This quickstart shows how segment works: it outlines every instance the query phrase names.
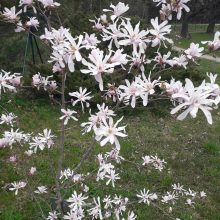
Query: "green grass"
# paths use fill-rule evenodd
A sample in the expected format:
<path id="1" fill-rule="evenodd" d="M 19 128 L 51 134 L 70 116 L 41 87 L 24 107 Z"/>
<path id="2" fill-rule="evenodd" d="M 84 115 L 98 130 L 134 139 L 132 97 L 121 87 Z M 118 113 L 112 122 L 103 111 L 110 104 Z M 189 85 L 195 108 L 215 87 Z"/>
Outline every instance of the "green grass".
<path id="1" fill-rule="evenodd" d="M 190 33 L 194 33 L 198 32 L 201 33 L 201 32 L 205 33 L 207 29 L 208 25 L 209 24 L 189 24 L 188 28 L 189 32 Z M 178 33 L 179 35 L 181 28 L 181 24 L 173 24 L 172 27 L 172 31 Z M 215 29 L 215 31 L 219 31 L 220 29 L 220 25 L 218 24 L 216 24 Z"/>
<path id="2" fill-rule="evenodd" d="M 131 164 L 127 162 L 121 163 L 121 179 L 117 184 L 118 188 L 114 189 L 103 184 L 92 181 L 88 183 L 90 190 L 90 194 L 100 196 L 110 192 L 116 193 L 133 198 L 137 191 L 144 188 L 148 188 L 161 193 L 170 190 L 171 184 L 179 182 L 184 185 L 198 191 L 204 190 L 208 195 L 206 199 L 197 202 L 194 208 L 190 209 L 185 206 L 183 202 L 179 202 L 175 207 L 171 216 L 178 217 L 182 220 L 192 219 L 211 220 L 218 220 L 220 215 L 220 194 L 219 196 L 220 188 L 219 179 L 220 173 L 220 157 L 219 150 L 220 142 L 219 138 L 220 126 L 220 121 L 217 110 L 214 114 L 214 126 L 208 126 L 205 118 L 200 114 L 197 119 L 191 119 L 181 122 L 170 116 L 169 111 L 171 106 L 165 102 L 159 102 L 146 108 L 138 108 L 134 110 L 127 108 L 118 112 L 119 116 L 125 115 L 124 121 L 127 125 L 128 138 L 121 141 L 122 156 L 129 160 L 137 163 L 141 163 L 141 157 L 145 155 L 153 155 L 157 154 L 168 162 L 166 170 L 162 173 L 152 170 L 139 170 Z M 51 128 L 57 136 L 59 133 L 59 111 L 57 107 L 44 99 L 39 99 L 35 100 L 18 95 L 14 97 L 10 97 L 11 101 L 8 105 L 8 109 L 15 112 L 19 117 L 19 126 L 26 132 L 32 131 L 35 133 L 42 131 L 43 128 Z M 1 187 L 8 183 L 18 180 L 22 177 L 21 170 L 17 168 L 8 162 L 9 156 L 16 153 L 18 156 L 19 165 L 29 167 L 35 165 L 39 171 L 37 175 L 31 180 L 31 185 L 36 186 L 41 184 L 50 186 L 49 191 L 54 192 L 55 184 L 52 178 L 50 178 L 50 168 L 46 152 L 39 152 L 37 157 L 35 156 L 30 161 L 20 153 L 18 148 L 14 147 L 12 150 L 8 149 L 1 149 L 0 153 L 1 181 Z M 40 219 L 40 214 L 36 205 L 25 190 L 19 192 L 19 196 L 15 197 L 13 193 L 1 188 L 0 205 L 0 219 L 9 220 L 35 220 Z M 65 143 L 64 166 L 73 168 L 77 163 L 83 153 L 90 145 L 93 141 L 91 135 L 82 136 L 80 132 L 80 122 L 85 121 L 88 115 L 82 115 L 77 123 L 73 122 L 68 125 L 70 129 L 66 131 L 67 138 Z M 163 213 L 168 211 L 168 206 L 161 206 L 162 210 L 150 206 L 133 204 L 130 208 L 134 210 L 141 220 L 150 219 L 164 220 L 169 219 L 173 219 Z M 90 172 L 98 167 L 95 162 L 95 154 L 107 151 L 108 147 L 102 148 L 97 145 L 92 154 L 85 163 L 81 172 Z M 54 167 L 57 167 L 58 150 L 55 146 L 51 151 L 51 156 L 54 160 Z M 44 202 L 40 203 L 46 213 L 50 209 Z M 4 104 L 9 99 L 5 97 L 2 101 Z M 69 192 L 70 193 L 78 187 L 72 187 Z M 51 198 L 45 196 L 49 202 Z"/>
<path id="3" fill-rule="evenodd" d="M 214 35 L 213 34 L 201 33 L 190 33 L 190 37 L 185 39 L 180 39 L 176 40 L 175 45 L 179 47 L 184 48 L 184 49 L 189 47 L 192 42 L 196 43 L 200 43 L 201 47 L 202 46 L 201 41 L 207 41 L 211 40 L 211 42 L 214 38 Z M 213 55 L 220 56 L 220 51 L 216 51 Z"/>

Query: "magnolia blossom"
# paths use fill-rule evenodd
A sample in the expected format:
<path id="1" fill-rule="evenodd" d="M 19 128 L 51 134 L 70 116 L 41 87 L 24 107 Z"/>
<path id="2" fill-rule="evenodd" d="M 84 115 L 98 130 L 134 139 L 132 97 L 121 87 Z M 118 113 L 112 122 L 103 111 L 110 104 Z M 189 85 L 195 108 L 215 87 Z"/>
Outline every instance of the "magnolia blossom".
<path id="1" fill-rule="evenodd" d="M 11 183 L 11 187 L 8 189 L 11 191 L 15 191 L 15 195 L 19 194 L 18 193 L 18 190 L 23 188 L 28 184 L 26 182 L 20 181 L 19 182 L 15 182 Z"/>
<path id="2" fill-rule="evenodd" d="M 220 33 L 218 30 L 215 34 L 214 39 L 213 41 L 202 41 L 202 44 L 206 44 L 208 45 L 208 49 L 211 51 L 214 51 L 219 49 L 220 47 Z"/>
<path id="3" fill-rule="evenodd" d="M 115 7 L 112 3 L 110 6 L 113 10 L 104 9 L 103 11 L 105 12 L 109 12 L 109 11 L 113 13 L 113 15 L 111 15 L 111 20 L 113 20 L 113 21 L 117 18 L 121 16 L 123 14 L 129 10 L 129 6 L 124 4 L 124 3 L 119 2 Z"/>
<path id="4" fill-rule="evenodd" d="M 70 210 L 76 211 L 82 208 L 82 206 L 84 206 L 86 204 L 84 200 L 87 200 L 88 198 L 87 196 L 83 196 L 82 192 L 81 194 L 77 194 L 77 193 L 78 192 L 74 191 L 70 198 L 66 201 L 71 204 L 68 206 L 72 209 Z"/>
<path id="5" fill-rule="evenodd" d="M 43 186 L 41 186 L 37 187 L 37 190 L 33 191 L 37 194 L 42 194 L 47 193 L 47 187 Z"/>
<path id="6" fill-rule="evenodd" d="M 178 197 L 174 192 L 170 193 L 172 192 L 167 192 L 163 197 L 162 195 L 162 198 L 161 202 L 164 203 L 169 203 L 169 202 L 173 204 L 175 204 L 175 203 L 178 198 Z"/>
<path id="7" fill-rule="evenodd" d="M 176 0 L 174 4 L 172 4 L 172 10 L 176 12 L 177 14 L 177 18 L 179 21 L 182 15 L 182 11 L 183 9 L 187 12 L 191 11 L 190 10 L 188 6 L 185 4 L 187 3 L 191 0 L 178 0 L 177 2 Z"/>
<path id="8" fill-rule="evenodd" d="M 36 8 L 34 6 L 34 0 L 20 0 L 19 4 L 19 8 L 20 7 L 24 6 L 24 12 L 26 13 L 27 12 L 27 8 L 31 8 L 30 7 L 33 9 L 34 13 L 37 13 Z"/>
<path id="9" fill-rule="evenodd" d="M 100 218 L 98 219 L 102 220 L 103 218 L 101 206 L 100 198 L 99 196 L 96 200 L 95 198 L 93 199 L 94 203 L 95 206 L 88 210 L 89 214 L 89 215 L 93 216 L 93 220 L 94 218 L 96 219 Z"/>
<path id="10" fill-rule="evenodd" d="M 66 59 L 68 64 L 68 69 L 69 67 L 70 72 L 74 72 L 75 70 L 75 66 L 73 60 L 75 60 L 75 58 L 78 62 L 82 60 L 82 57 L 80 53 L 80 49 L 81 49 L 87 46 L 81 46 L 83 40 L 83 36 L 81 34 L 78 38 L 74 39 L 70 34 L 66 34 L 66 36 L 70 43 L 66 45 L 67 49 Z M 76 43 L 76 39 L 78 39 L 78 43 Z"/>
<path id="11" fill-rule="evenodd" d="M 30 176 L 31 175 L 34 175 L 37 170 L 36 167 L 31 167 L 29 171 Z"/>
<path id="12" fill-rule="evenodd" d="M 14 123 L 16 118 L 18 117 L 13 114 L 14 113 L 10 113 L 8 114 L 2 114 L 0 120 L 0 124 L 4 124 L 5 122 L 5 124 L 13 126 L 13 122 Z"/>
<path id="13" fill-rule="evenodd" d="M 204 49 L 202 46 L 200 49 L 199 44 L 191 43 L 189 48 L 186 50 L 185 49 L 185 53 L 188 59 L 190 59 L 194 60 L 194 58 L 197 58 L 202 56 L 202 53 L 201 53 Z"/>
<path id="14" fill-rule="evenodd" d="M 97 30 L 98 31 L 102 31 L 102 29 L 106 26 L 103 26 L 101 22 L 101 18 L 96 19 L 98 20 L 94 20 L 90 19 L 89 21 L 93 23 L 94 23 L 93 28 Z"/>
<path id="15" fill-rule="evenodd" d="M 63 114 L 64 115 L 60 117 L 60 120 L 64 120 L 64 125 L 67 125 L 69 119 L 74 119 L 72 120 L 78 121 L 78 119 L 73 116 L 71 116 L 75 113 L 78 113 L 76 111 L 68 109 L 67 110 L 63 109 L 61 109 L 61 111 Z"/>
<path id="16" fill-rule="evenodd" d="M 52 7 L 56 7 L 60 6 L 60 3 L 58 3 L 53 0 L 37 0 L 43 4 L 44 8 L 50 7 L 54 8 Z"/>
<path id="17" fill-rule="evenodd" d="M 159 197 L 154 193 L 149 193 L 149 190 L 146 191 L 145 187 L 142 192 L 142 190 L 141 189 L 140 194 L 137 194 L 137 196 L 139 199 L 139 203 L 147 203 L 149 205 L 151 201 L 155 200 Z"/>
<path id="18" fill-rule="evenodd" d="M 130 83 L 126 78 L 125 83 L 126 81 L 126 86 L 124 85 L 120 85 L 119 88 L 121 90 L 123 90 L 120 95 L 120 100 L 122 100 L 126 103 L 128 103 L 130 100 L 131 98 L 131 107 L 134 108 L 135 108 L 136 102 L 137 97 L 139 97 L 141 93 L 141 87 L 136 83 L 138 82 L 134 82 Z"/>
<path id="19" fill-rule="evenodd" d="M 160 16 L 162 20 L 168 20 L 166 19 L 171 20 L 172 20 L 172 6 L 169 4 L 162 4 L 162 7 L 160 11 Z"/>
<path id="20" fill-rule="evenodd" d="M 185 90 L 186 90 L 185 94 L 179 93 L 172 95 L 172 98 L 176 99 L 180 99 L 182 100 L 181 104 L 174 108 L 171 112 L 171 114 L 175 114 L 176 113 L 183 108 L 184 110 L 185 108 L 184 112 L 179 115 L 177 119 L 179 120 L 183 120 L 189 114 L 194 118 L 195 118 L 199 109 L 202 110 L 206 117 L 209 124 L 212 124 L 212 117 L 210 111 L 212 110 L 211 106 L 213 105 L 213 101 L 209 98 L 210 96 L 210 91 L 204 91 L 203 86 L 205 85 L 203 84 L 198 87 L 194 87 L 194 86 L 190 79 L 186 79 Z"/>
<path id="21" fill-rule="evenodd" d="M 58 211 L 52 211 L 54 212 L 49 212 L 49 215 L 46 220 L 57 220 L 59 215 L 61 214 L 56 212 Z"/>
<path id="22" fill-rule="evenodd" d="M 112 24 L 111 24 L 102 30 L 103 34 L 102 37 L 103 41 L 110 41 L 109 45 L 107 46 L 110 48 L 112 48 L 112 45 L 113 41 L 115 45 L 118 49 L 120 47 L 119 43 L 119 39 L 123 37 L 124 34 L 120 31 L 121 25 L 117 26 L 117 24 L 115 23 Z"/>
<path id="23" fill-rule="evenodd" d="M 114 87 L 116 86 L 109 83 L 107 86 L 108 86 L 108 89 L 105 94 L 106 100 L 108 97 L 110 98 L 114 101 L 112 102 L 115 102 L 119 99 L 120 91 L 117 87 Z"/>
<path id="24" fill-rule="evenodd" d="M 110 142 L 111 144 L 115 144 L 116 148 L 119 149 L 120 149 L 120 145 L 118 140 L 117 137 L 117 136 L 121 137 L 125 137 L 128 136 L 124 133 L 125 131 L 125 126 L 119 127 L 117 127 L 119 123 L 120 123 L 123 118 L 122 116 L 122 118 L 118 120 L 114 125 L 114 123 L 112 118 L 109 118 L 109 122 L 108 123 L 105 119 L 103 122 L 97 130 L 95 130 L 96 138 L 97 141 L 101 141 L 100 144 L 102 146 L 103 146 L 107 143 Z"/>
<path id="25" fill-rule="evenodd" d="M 82 44 L 88 46 L 93 46 L 91 47 L 95 46 L 96 47 L 100 42 L 97 38 L 95 34 L 88 35 L 90 34 L 86 33 L 85 32 L 85 36 L 83 42 L 82 40 Z"/>
<path id="26" fill-rule="evenodd" d="M 122 24 L 123 28 L 121 28 L 121 29 L 123 33 L 123 38 L 126 38 L 119 41 L 119 45 L 123 45 L 125 46 L 129 45 L 133 45 L 133 51 L 134 53 L 138 53 L 138 48 L 140 53 L 144 53 L 147 47 L 147 43 L 150 41 L 147 38 L 148 31 L 142 30 L 140 32 L 140 22 L 133 28 L 129 20 L 127 23 L 123 22 Z"/>
<path id="27" fill-rule="evenodd" d="M 28 19 L 30 20 L 26 22 L 26 26 L 30 27 L 34 27 L 36 30 L 39 26 L 39 22 L 36 17 L 32 17 Z"/>
<path id="28" fill-rule="evenodd" d="M 149 31 L 151 35 L 153 35 L 152 43 L 152 47 L 162 44 L 160 43 L 166 41 L 171 44 L 174 42 L 170 39 L 165 37 L 165 35 L 169 34 L 171 31 L 171 25 L 167 25 L 168 23 L 168 21 L 167 20 L 159 24 L 158 17 L 154 18 L 156 19 L 151 19 L 151 23 L 153 27 L 154 28 L 149 30 Z M 166 48 L 165 44 L 164 45 Z"/>
<path id="29" fill-rule="evenodd" d="M 161 83 L 161 87 L 165 89 L 167 95 L 172 96 L 172 95 L 177 93 L 180 94 L 182 93 L 183 94 L 185 93 L 182 82 L 178 81 L 174 81 L 176 80 L 172 78 L 170 81 L 170 83 L 166 82 Z"/>
<path id="30" fill-rule="evenodd" d="M 171 54 L 170 50 L 167 54 L 161 55 L 161 53 L 159 52 L 157 52 L 157 56 L 154 58 L 154 61 L 157 63 L 154 65 L 154 69 L 158 64 L 160 67 L 166 68 L 165 67 L 168 62 L 168 58 L 172 55 Z"/>
<path id="31" fill-rule="evenodd" d="M 19 20 L 19 19 L 18 15 L 22 13 L 22 10 L 21 10 L 16 13 L 16 7 L 14 6 L 11 8 L 10 9 L 5 7 L 3 12 L 2 14 L 6 21 L 11 22 L 18 22 Z"/>
<path id="32" fill-rule="evenodd" d="M 103 83 L 102 74 L 107 73 L 113 73 L 114 69 L 114 68 L 116 65 L 120 65 L 120 63 L 108 63 L 109 60 L 111 56 L 111 53 L 109 53 L 109 55 L 104 56 L 104 52 L 98 49 L 93 49 L 89 56 L 91 63 L 86 61 L 84 58 L 82 61 L 83 65 L 87 66 L 89 68 L 87 69 L 82 69 L 81 72 L 85 74 L 89 74 L 94 76 L 96 80 L 99 84 L 99 87 L 102 92 L 103 89 Z"/>
<path id="33" fill-rule="evenodd" d="M 89 107 L 90 105 L 88 101 L 93 97 L 89 95 L 91 94 L 91 92 L 87 92 L 87 88 L 83 89 L 81 86 L 79 89 L 79 92 L 75 92 L 69 93 L 69 95 L 76 98 L 76 100 L 72 102 L 73 106 L 74 106 L 79 102 L 80 102 L 82 107 L 82 111 L 84 112 L 84 102 L 86 105 L 86 107 Z"/>
<path id="34" fill-rule="evenodd" d="M 16 75 L 9 73 L 11 72 L 7 72 L 3 70 L 1 71 L 0 72 L 0 96 L 3 89 L 3 92 L 5 92 L 7 88 L 10 91 L 16 91 L 15 85 L 14 87 L 10 82 L 14 77 Z"/>
<path id="35" fill-rule="evenodd" d="M 147 106 L 148 102 L 149 95 L 151 95 L 155 93 L 155 88 L 159 83 L 159 79 L 157 80 L 155 80 L 151 81 L 150 75 L 151 77 L 151 73 L 150 73 L 148 78 L 147 79 L 144 73 L 141 74 L 143 75 L 136 77 L 136 81 L 140 86 L 141 89 L 140 96 L 141 97 L 143 101 L 143 105 L 146 106 Z"/>

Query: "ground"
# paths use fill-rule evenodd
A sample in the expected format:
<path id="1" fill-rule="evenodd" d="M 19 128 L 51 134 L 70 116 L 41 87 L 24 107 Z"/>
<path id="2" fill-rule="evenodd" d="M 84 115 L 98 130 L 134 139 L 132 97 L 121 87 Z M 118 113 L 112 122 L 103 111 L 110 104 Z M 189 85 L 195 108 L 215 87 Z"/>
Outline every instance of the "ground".
<path id="1" fill-rule="evenodd" d="M 220 183 L 219 179 L 220 173 L 220 142 L 219 138 L 220 126 L 219 111 L 214 111 L 214 124 L 209 126 L 201 113 L 197 119 L 189 119 L 183 122 L 179 122 L 175 118 L 170 116 L 169 111 L 171 107 L 168 103 L 159 102 L 145 108 L 141 108 L 133 110 L 129 108 L 118 111 L 119 116 L 124 114 L 127 127 L 128 139 L 121 141 L 122 154 L 126 159 L 134 162 L 141 163 L 141 157 L 145 155 L 155 155 L 155 154 L 167 161 L 167 168 L 161 173 L 157 171 L 145 169 L 140 171 L 132 164 L 128 162 L 124 162 L 121 166 L 121 179 L 118 183 L 118 189 L 115 191 L 103 184 L 88 183 L 92 194 L 98 196 L 110 191 L 126 196 L 130 196 L 135 199 L 134 195 L 140 190 L 144 188 L 159 192 L 165 192 L 170 190 L 171 184 L 179 182 L 185 186 L 198 191 L 204 190 L 207 194 L 207 198 L 197 203 L 194 208 L 189 208 L 182 202 L 176 204 L 172 214 L 167 213 L 169 207 L 159 204 L 160 208 L 152 206 L 133 204 L 131 208 L 138 214 L 140 220 L 151 219 L 166 220 L 174 217 L 178 217 L 182 220 L 195 219 L 212 220 L 216 220 L 220 219 L 220 212 L 219 208 L 220 204 Z M 15 114 L 19 115 L 19 124 L 22 130 L 26 132 L 34 131 L 35 133 L 41 132 L 44 127 L 51 128 L 57 135 L 59 128 L 59 113 L 58 108 L 46 99 L 31 100 L 19 95 L 10 97 L 11 103 L 7 105 L 10 111 L 15 110 Z M 39 219 L 40 214 L 34 202 L 30 199 L 26 193 L 19 192 L 19 197 L 15 197 L 13 193 L 2 188 L 0 200 L 0 219 L 9 220 L 34 220 Z M 80 116 L 80 121 L 70 123 L 65 144 L 65 162 L 64 167 L 74 167 L 80 159 L 80 156 L 93 141 L 90 135 L 82 136 L 79 125 L 82 121 L 86 121 L 87 114 Z M 33 161 L 39 172 L 32 180 L 32 186 L 53 184 L 48 190 L 53 191 L 55 186 L 53 180 L 49 178 L 50 167 L 47 159 L 47 154 L 40 152 L 37 157 L 33 157 Z M 12 154 L 12 150 L 5 149 L 0 151 L 1 165 L 1 186 L 19 179 L 22 172 L 7 161 Z M 97 146 L 90 157 L 86 162 L 81 171 L 84 172 L 91 171 L 97 168 L 95 161 L 95 154 L 101 151 L 104 152 L 109 148 Z M 22 155 L 18 149 L 14 149 L 18 156 L 18 163 L 22 166 L 24 160 Z M 52 158 L 56 159 L 58 154 L 56 146 L 51 152 Z M 45 211 L 49 211 L 47 205 L 42 202 Z M 10 98 L 5 98 L 1 101 L 4 103 Z M 29 167 L 34 165 L 28 161 Z M 2 106 L 6 108 L 6 103 Z M 73 187 L 69 193 L 75 189 Z"/>

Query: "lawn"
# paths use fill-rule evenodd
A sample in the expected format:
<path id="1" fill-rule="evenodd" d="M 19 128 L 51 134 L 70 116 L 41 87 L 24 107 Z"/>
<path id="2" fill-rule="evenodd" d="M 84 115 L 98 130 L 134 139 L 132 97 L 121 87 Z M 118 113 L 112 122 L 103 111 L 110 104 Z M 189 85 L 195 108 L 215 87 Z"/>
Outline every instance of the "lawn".
<path id="1" fill-rule="evenodd" d="M 170 116 L 169 111 L 171 107 L 169 103 L 162 101 L 144 108 L 142 107 L 134 110 L 129 108 L 119 110 L 118 116 L 125 115 L 125 120 L 127 127 L 128 139 L 121 141 L 122 155 L 125 159 L 137 163 L 141 163 L 141 157 L 145 155 L 157 155 L 167 161 L 167 168 L 162 172 L 145 169 L 141 171 L 128 162 L 121 163 L 121 180 L 117 182 L 118 187 L 114 190 L 104 184 L 92 182 L 88 183 L 92 195 L 104 195 L 105 193 L 112 192 L 126 196 L 133 197 L 141 189 L 146 188 L 158 192 L 165 192 L 171 190 L 171 184 L 179 182 L 186 187 L 198 191 L 204 190 L 207 194 L 207 198 L 203 200 L 199 200 L 192 209 L 188 207 L 183 202 L 179 202 L 175 205 L 172 213 L 168 213 L 168 206 L 159 204 L 160 208 L 156 208 L 152 206 L 133 204 L 131 208 L 138 214 L 140 220 L 153 219 L 161 220 L 172 219 L 178 217 L 182 220 L 220 220 L 220 214 L 220 141 L 219 137 L 220 127 L 219 111 L 213 113 L 215 122 L 211 127 L 207 124 L 205 117 L 200 114 L 197 119 L 191 119 L 181 122 Z M 0 153 L 1 181 L 0 212 L 0 219 L 5 220 L 35 220 L 40 219 L 40 214 L 34 202 L 30 199 L 26 193 L 19 192 L 20 197 L 15 197 L 13 193 L 8 191 L 2 187 L 6 184 L 17 180 L 21 177 L 22 171 L 11 164 L 8 160 L 11 155 L 16 153 L 18 157 L 18 163 L 22 166 L 27 163 L 27 167 L 34 165 L 28 161 L 24 162 L 24 156 L 20 153 L 18 149 L 14 148 L 13 151 L 9 149 L 1 149 Z M 9 97 L 5 96 L 2 100 L 2 107 L 6 107 L 6 103 L 10 98 L 11 102 L 7 106 L 8 110 L 13 112 L 19 116 L 19 126 L 26 132 L 34 131 L 35 133 L 41 132 L 43 128 L 51 128 L 57 136 L 59 133 L 59 111 L 57 107 L 46 99 L 39 98 L 33 99 L 24 95 L 19 95 Z M 88 113 L 80 116 L 80 122 L 73 122 L 69 124 L 69 128 L 66 132 L 67 138 L 65 144 L 65 160 L 64 167 L 68 167 L 73 168 L 80 159 L 81 155 L 93 141 L 91 135 L 82 136 L 80 130 L 80 123 L 87 120 Z M 55 182 L 49 177 L 50 169 L 46 153 L 41 152 L 32 161 L 40 172 L 31 181 L 32 186 L 43 185 L 51 185 L 49 191 L 54 192 Z M 80 172 L 90 172 L 98 167 L 95 162 L 95 156 L 99 152 L 105 152 L 109 147 L 101 147 L 97 145 L 91 155 L 86 161 Z M 58 150 L 55 146 L 51 151 L 52 157 L 55 161 L 58 156 Z M 46 203 L 41 202 L 46 213 L 49 209 Z M 78 187 L 72 187 L 69 192 L 70 193 Z"/>

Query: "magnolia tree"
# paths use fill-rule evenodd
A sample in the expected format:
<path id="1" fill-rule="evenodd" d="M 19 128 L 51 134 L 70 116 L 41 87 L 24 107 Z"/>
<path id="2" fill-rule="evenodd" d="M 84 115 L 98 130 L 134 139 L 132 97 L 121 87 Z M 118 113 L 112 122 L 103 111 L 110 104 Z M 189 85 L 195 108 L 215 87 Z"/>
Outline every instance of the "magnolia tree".
<path id="1" fill-rule="evenodd" d="M 31 160 L 32 155 L 36 155 L 41 151 L 49 154 L 57 146 L 59 150 L 59 158 L 57 170 L 53 166 L 52 173 L 56 186 L 54 192 L 49 186 L 41 185 L 31 185 L 29 179 L 39 171 L 34 165 L 23 171 L 23 177 L 20 181 L 10 183 L 8 189 L 18 195 L 25 189 L 36 202 L 42 218 L 50 220 L 61 219 L 77 220 L 82 219 L 124 219 L 133 220 L 139 217 L 130 209 L 133 203 L 141 203 L 158 207 L 165 205 L 169 207 L 169 213 L 173 212 L 172 208 L 178 200 L 182 199 L 187 206 L 193 206 L 196 201 L 206 196 L 206 192 L 196 192 L 183 186 L 179 183 L 173 184 L 169 192 L 152 192 L 144 188 L 139 192 L 135 192 L 132 198 L 123 197 L 115 194 L 107 194 L 103 197 L 99 196 L 93 197 L 88 186 L 91 181 L 100 182 L 114 188 L 120 180 L 120 164 L 125 160 L 120 153 L 120 140 L 127 137 L 123 122 L 123 118 L 115 119 L 118 107 L 125 105 L 134 108 L 138 105 L 147 106 L 149 102 L 159 98 L 169 99 L 174 106 L 171 112 L 172 116 L 178 114 L 177 119 L 182 120 L 189 116 L 195 118 L 199 110 L 203 112 L 209 124 L 213 124 L 211 110 L 217 107 L 220 100 L 220 87 L 215 83 L 216 75 L 207 72 L 208 81 L 204 80 L 199 86 L 195 86 L 190 79 L 185 79 L 185 84 L 173 78 L 169 81 L 162 81 L 160 75 L 165 69 L 187 68 L 189 63 L 196 63 L 197 58 L 220 48 L 220 32 L 216 33 L 213 41 L 201 42 L 207 46 L 207 51 L 198 44 L 192 43 L 188 49 L 178 56 L 172 56 L 172 50 L 165 54 L 160 52 L 163 47 L 172 46 L 173 42 L 169 37 L 171 26 L 167 23 L 175 14 L 179 20 L 183 11 L 190 11 L 186 4 L 189 0 L 168 1 L 164 0 L 154 0 L 161 8 L 161 18 L 150 19 L 151 27 L 143 31 L 140 27 L 140 22 L 135 25 L 131 25 L 131 20 L 124 15 L 129 10 L 129 6 L 120 2 L 116 5 L 110 5 L 110 9 L 105 9 L 100 17 L 90 20 L 93 26 L 94 33 L 87 33 L 77 36 L 73 36 L 68 28 L 63 27 L 57 11 L 60 4 L 52 0 L 20 0 L 19 7 L 4 8 L 0 16 L 4 21 L 14 24 L 16 32 L 28 32 L 39 38 L 50 48 L 51 52 L 48 62 L 53 64 L 52 73 L 59 76 L 60 82 L 53 81 L 53 76 L 43 76 L 40 72 L 32 76 L 32 86 L 39 90 L 42 89 L 48 92 L 50 96 L 58 93 L 61 98 L 59 103 L 61 115 L 61 128 L 59 137 L 54 136 L 52 130 L 45 128 L 42 133 L 24 133 L 16 125 L 17 116 L 4 109 L 0 123 L 8 125 L 9 129 L 3 133 L 0 143 L 1 150 L 19 148 L 26 161 Z M 72 74 L 80 68 L 81 73 L 93 77 L 99 86 L 100 92 L 107 99 L 111 99 L 115 105 L 112 109 L 104 103 L 98 105 L 95 114 L 91 111 L 87 122 L 82 123 L 82 134 L 93 133 L 94 141 L 82 156 L 78 165 L 72 169 L 67 167 L 63 167 L 65 137 L 65 131 L 70 120 L 77 121 L 76 106 L 81 104 L 82 112 L 88 111 L 93 94 L 82 86 L 76 91 L 65 94 L 67 75 Z M 15 92 L 23 87 L 22 75 L 18 73 L 12 73 L 1 70 L 0 75 L 0 92 Z M 90 155 L 96 141 L 102 147 L 107 145 L 112 147 L 110 151 L 103 154 L 96 155 L 97 169 L 90 173 L 78 173 L 79 169 Z M 166 162 L 155 155 L 147 155 L 142 157 L 143 162 L 134 165 L 144 169 L 154 169 L 161 173 L 166 167 Z M 56 197 L 56 206 L 49 213 L 45 213 L 41 206 L 43 198 L 48 205 L 50 199 L 43 197 L 45 193 L 50 194 L 49 198 Z M 121 75 L 121 71 L 133 75 L 133 80 L 125 79 L 123 85 L 118 85 L 119 81 L 112 82 L 111 77 L 115 74 Z M 50 20 L 51 16 L 57 17 L 61 26 L 57 29 L 53 28 Z M 38 36 L 37 31 L 40 26 L 45 27 L 45 34 Z M 155 56 L 151 57 L 148 52 L 149 48 L 155 48 Z M 36 17 L 26 16 L 26 11 L 32 11 Z M 146 66 L 152 64 L 151 72 L 145 72 Z M 9 161 L 16 162 L 16 156 L 12 156 Z M 72 190 L 72 195 L 66 194 L 65 190 Z M 103 75 L 109 82 L 103 83 Z M 44 21 L 38 21 L 38 17 L 43 17 Z M 68 105 L 67 94 L 72 105 Z M 107 43 L 108 47 L 101 49 Z"/>

